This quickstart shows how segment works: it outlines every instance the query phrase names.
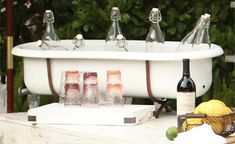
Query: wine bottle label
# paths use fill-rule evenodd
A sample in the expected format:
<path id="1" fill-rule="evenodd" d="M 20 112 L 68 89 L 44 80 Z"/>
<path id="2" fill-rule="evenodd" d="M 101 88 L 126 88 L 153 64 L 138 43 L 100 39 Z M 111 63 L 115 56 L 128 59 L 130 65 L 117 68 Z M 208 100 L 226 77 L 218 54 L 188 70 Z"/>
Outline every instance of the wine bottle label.
<path id="1" fill-rule="evenodd" d="M 195 107 L 195 99 L 196 97 L 195 92 L 177 92 L 177 115 L 183 115 L 187 113 L 192 113 L 194 111 Z"/>

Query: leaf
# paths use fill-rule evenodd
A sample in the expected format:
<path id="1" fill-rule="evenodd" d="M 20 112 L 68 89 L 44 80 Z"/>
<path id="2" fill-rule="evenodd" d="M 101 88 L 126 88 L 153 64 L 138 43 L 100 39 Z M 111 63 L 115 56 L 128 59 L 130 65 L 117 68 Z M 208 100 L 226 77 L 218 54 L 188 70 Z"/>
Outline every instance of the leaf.
<path id="1" fill-rule="evenodd" d="M 185 13 L 183 14 L 178 17 L 180 21 L 181 20 L 182 21 L 186 21 L 191 19 L 191 16 L 187 13 Z"/>
<path id="2" fill-rule="evenodd" d="M 140 24 L 137 18 L 133 16 L 130 15 L 131 20 L 134 24 L 135 26 L 139 26 Z"/>
<path id="3" fill-rule="evenodd" d="M 79 28 L 81 25 L 82 24 L 78 21 L 73 21 L 72 24 L 72 28 Z"/>
<path id="4" fill-rule="evenodd" d="M 187 1 L 184 1 L 182 4 L 182 0 L 173 0 L 173 2 L 175 6 L 178 10 L 181 10 L 185 8 L 185 5 L 186 7 L 189 2 Z"/>
<path id="5" fill-rule="evenodd" d="M 179 22 L 176 23 L 176 27 L 177 31 L 178 32 L 182 35 L 184 31 L 185 31 L 187 27 L 186 24 L 183 23 L 179 21 Z"/>
<path id="6" fill-rule="evenodd" d="M 167 33 L 171 34 L 169 35 L 174 35 L 176 32 L 176 28 L 174 26 L 173 28 L 169 28 L 167 31 Z"/>
<path id="7" fill-rule="evenodd" d="M 130 22 L 131 19 L 128 13 L 124 13 L 123 15 L 122 13 L 122 22 L 126 24 Z"/>
<path id="8" fill-rule="evenodd" d="M 83 26 L 83 30 L 86 32 L 90 31 L 89 30 L 89 25 L 91 24 L 86 24 Z"/>

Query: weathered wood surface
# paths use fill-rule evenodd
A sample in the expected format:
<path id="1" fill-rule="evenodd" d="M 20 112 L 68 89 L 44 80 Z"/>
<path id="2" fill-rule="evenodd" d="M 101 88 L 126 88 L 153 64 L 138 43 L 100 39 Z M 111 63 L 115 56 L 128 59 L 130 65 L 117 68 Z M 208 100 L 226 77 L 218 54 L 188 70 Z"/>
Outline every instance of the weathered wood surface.
<path id="1" fill-rule="evenodd" d="M 227 55 L 225 58 L 226 63 L 227 62 L 231 62 L 235 63 L 235 55 Z"/>
<path id="2" fill-rule="evenodd" d="M 33 125 L 27 122 L 27 113 L 12 113 L 10 114 L 2 114 L 0 117 L 0 144 L 2 139 L 3 144 L 111 144 L 109 143 L 116 144 L 154 144 L 158 143 L 163 144 L 170 144 L 171 142 L 166 138 L 165 133 L 166 129 L 173 125 L 176 125 L 176 115 L 173 113 L 164 113 L 160 115 L 160 118 L 152 120 L 143 124 L 138 125 L 134 126 L 114 126 L 82 125 L 49 125 L 41 124 Z"/>

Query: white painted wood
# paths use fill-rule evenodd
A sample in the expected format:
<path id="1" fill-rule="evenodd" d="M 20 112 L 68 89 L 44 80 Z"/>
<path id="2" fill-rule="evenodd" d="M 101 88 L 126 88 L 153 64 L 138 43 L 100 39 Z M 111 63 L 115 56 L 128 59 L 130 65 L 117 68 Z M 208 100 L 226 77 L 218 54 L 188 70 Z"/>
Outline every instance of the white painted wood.
<path id="1" fill-rule="evenodd" d="M 1 115 L 0 120 L 0 131 L 3 135 L 3 144 L 171 144 L 172 142 L 168 140 L 165 135 L 166 129 L 173 125 L 177 126 L 176 125 L 176 117 L 175 113 L 161 113 L 160 118 L 149 121 L 143 124 L 132 126 L 111 126 L 71 125 L 51 125 L 41 124 L 33 125 L 27 122 L 27 113 L 13 113 L 11 114 L 7 114 Z"/>
<path id="2" fill-rule="evenodd" d="M 154 119 L 153 113 L 155 109 L 155 105 L 134 105 L 112 106 L 106 106 L 92 107 L 70 106 L 64 106 L 64 104 L 55 103 L 51 103 L 53 104 L 50 104 L 35 108 L 28 110 L 28 116 L 32 118 L 33 118 L 33 120 L 29 120 L 33 123 L 56 124 L 78 124 L 101 125 L 134 125 L 138 124 L 143 123 L 152 119 Z"/>
<path id="3" fill-rule="evenodd" d="M 235 1 L 231 1 L 230 6 L 231 8 L 235 8 Z"/>
<path id="4" fill-rule="evenodd" d="M 225 58 L 226 63 L 227 62 L 231 62 L 235 63 L 235 55 L 227 55 Z"/>

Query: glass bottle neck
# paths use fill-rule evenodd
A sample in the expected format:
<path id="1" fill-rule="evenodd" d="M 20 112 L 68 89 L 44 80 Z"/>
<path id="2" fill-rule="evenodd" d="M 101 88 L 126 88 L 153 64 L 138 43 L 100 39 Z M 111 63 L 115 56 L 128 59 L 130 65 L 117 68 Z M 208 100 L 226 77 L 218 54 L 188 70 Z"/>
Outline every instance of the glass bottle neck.
<path id="1" fill-rule="evenodd" d="M 203 43 L 211 45 L 210 44 L 210 40 L 209 35 L 208 28 L 204 28 L 200 29 L 200 30 L 197 35 L 197 42 L 196 43 L 198 44 Z"/>
<path id="2" fill-rule="evenodd" d="M 189 59 L 184 59 L 183 62 L 183 76 L 190 76 L 190 72 Z"/>
<path id="3" fill-rule="evenodd" d="M 146 38 L 146 42 L 150 42 L 154 41 L 160 43 L 164 43 L 164 41 L 165 41 L 162 33 L 161 30 L 159 23 L 158 22 L 156 23 L 152 23 L 150 28 L 149 31 L 149 32 Z"/>
<path id="4" fill-rule="evenodd" d="M 49 33 L 55 33 L 54 27 L 53 23 L 46 23 L 46 32 Z"/>
<path id="5" fill-rule="evenodd" d="M 120 34 L 121 33 L 120 29 L 119 22 L 118 20 L 113 20 L 112 22 L 112 26 L 116 31 L 117 29 L 117 33 Z"/>
<path id="6" fill-rule="evenodd" d="M 106 39 L 106 41 L 113 40 L 111 41 L 115 40 L 119 33 L 120 35 L 121 33 L 121 29 L 119 25 L 119 21 L 117 20 L 113 20 L 108 32 Z"/>
<path id="7" fill-rule="evenodd" d="M 151 28 L 152 26 L 152 29 L 160 30 L 159 22 L 155 23 L 152 23 Z"/>

